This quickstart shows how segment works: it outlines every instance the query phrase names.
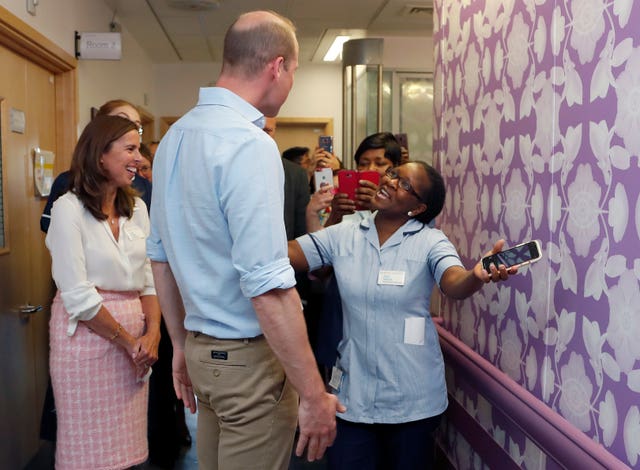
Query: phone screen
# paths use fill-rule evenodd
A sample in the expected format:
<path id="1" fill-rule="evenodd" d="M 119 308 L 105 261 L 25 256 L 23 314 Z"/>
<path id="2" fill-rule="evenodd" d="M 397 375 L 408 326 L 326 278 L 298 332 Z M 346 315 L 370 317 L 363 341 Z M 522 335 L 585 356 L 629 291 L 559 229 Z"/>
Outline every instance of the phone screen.
<path id="1" fill-rule="evenodd" d="M 331 136 L 319 136 L 318 144 L 320 148 L 321 148 L 327 152 L 333 154 L 333 137 Z"/>
<path id="2" fill-rule="evenodd" d="M 497 267 L 504 264 L 507 268 L 514 266 L 519 266 L 527 264 L 540 258 L 540 251 L 538 242 L 534 241 L 531 241 L 500 252 L 482 259 L 484 269 L 488 271 L 491 264 L 493 264 Z"/>

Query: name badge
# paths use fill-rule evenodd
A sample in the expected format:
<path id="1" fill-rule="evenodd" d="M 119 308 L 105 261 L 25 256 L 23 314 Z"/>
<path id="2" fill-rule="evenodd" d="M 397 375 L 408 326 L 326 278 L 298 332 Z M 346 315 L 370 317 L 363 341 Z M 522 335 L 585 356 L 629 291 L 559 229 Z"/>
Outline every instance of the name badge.
<path id="1" fill-rule="evenodd" d="M 403 286 L 405 283 L 405 272 L 401 271 L 381 270 L 378 277 L 378 285 L 390 285 Z"/>
<path id="2" fill-rule="evenodd" d="M 342 380 L 343 375 L 343 371 L 338 368 L 335 366 L 333 366 L 332 371 L 331 379 L 329 382 L 329 386 L 335 390 L 339 392 Z"/>

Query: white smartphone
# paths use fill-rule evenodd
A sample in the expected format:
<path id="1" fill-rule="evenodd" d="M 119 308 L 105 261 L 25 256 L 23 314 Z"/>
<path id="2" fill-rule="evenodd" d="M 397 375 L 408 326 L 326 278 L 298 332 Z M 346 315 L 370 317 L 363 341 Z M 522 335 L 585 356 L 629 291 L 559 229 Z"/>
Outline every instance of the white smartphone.
<path id="1" fill-rule="evenodd" d="M 498 268 L 501 264 L 508 268 L 513 267 L 520 267 L 535 262 L 541 258 L 541 250 L 539 241 L 534 240 L 520 244 L 508 249 L 492 255 L 483 258 L 482 262 L 484 269 L 488 272 L 490 272 L 490 265 L 493 264 Z"/>
<path id="2" fill-rule="evenodd" d="M 315 190 L 319 191 L 322 187 L 329 186 L 333 187 L 333 172 L 331 168 L 317 168 L 314 173 L 314 180 Z"/>

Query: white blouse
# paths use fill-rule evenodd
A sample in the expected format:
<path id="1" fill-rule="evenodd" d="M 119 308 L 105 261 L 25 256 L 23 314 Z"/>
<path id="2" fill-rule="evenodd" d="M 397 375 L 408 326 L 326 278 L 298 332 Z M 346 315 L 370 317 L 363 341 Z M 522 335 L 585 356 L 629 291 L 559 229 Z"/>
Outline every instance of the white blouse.
<path id="1" fill-rule="evenodd" d="M 103 300 L 97 289 L 113 291 L 138 291 L 140 296 L 155 295 L 155 291 L 150 262 L 146 255 L 146 239 L 149 233 L 149 219 L 145 204 L 140 198 L 136 198 L 134 210 L 131 220 L 121 216 L 118 221 L 120 229 L 118 241 L 116 240 L 106 220 L 97 220 L 84 206 L 77 196 L 71 192 L 67 192 L 54 203 L 51 213 L 51 222 L 45 241 L 52 257 L 52 274 L 66 309 L 70 315 L 67 332 L 69 336 L 73 335 L 77 327 L 77 322 L 92 319 L 99 311 Z"/>

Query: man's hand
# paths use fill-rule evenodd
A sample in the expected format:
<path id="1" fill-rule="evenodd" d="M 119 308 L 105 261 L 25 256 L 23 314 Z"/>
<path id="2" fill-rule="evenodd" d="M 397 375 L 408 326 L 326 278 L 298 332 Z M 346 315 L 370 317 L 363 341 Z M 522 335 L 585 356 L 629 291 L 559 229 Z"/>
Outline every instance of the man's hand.
<path id="1" fill-rule="evenodd" d="M 296 448 L 296 454 L 298 457 L 302 456 L 306 446 L 307 450 L 307 460 L 310 462 L 321 459 L 327 447 L 331 446 L 336 436 L 336 412 L 343 413 L 347 409 L 338 401 L 337 396 L 324 392 L 319 400 L 305 400 L 301 397 L 299 408 L 299 426 L 300 430 L 299 439 Z"/>
<path id="2" fill-rule="evenodd" d="M 174 388 L 177 398 L 182 400 L 185 407 L 189 408 L 192 414 L 196 412 L 196 400 L 194 395 L 191 381 L 187 371 L 186 362 L 183 350 L 173 347 L 172 372 Z"/>

